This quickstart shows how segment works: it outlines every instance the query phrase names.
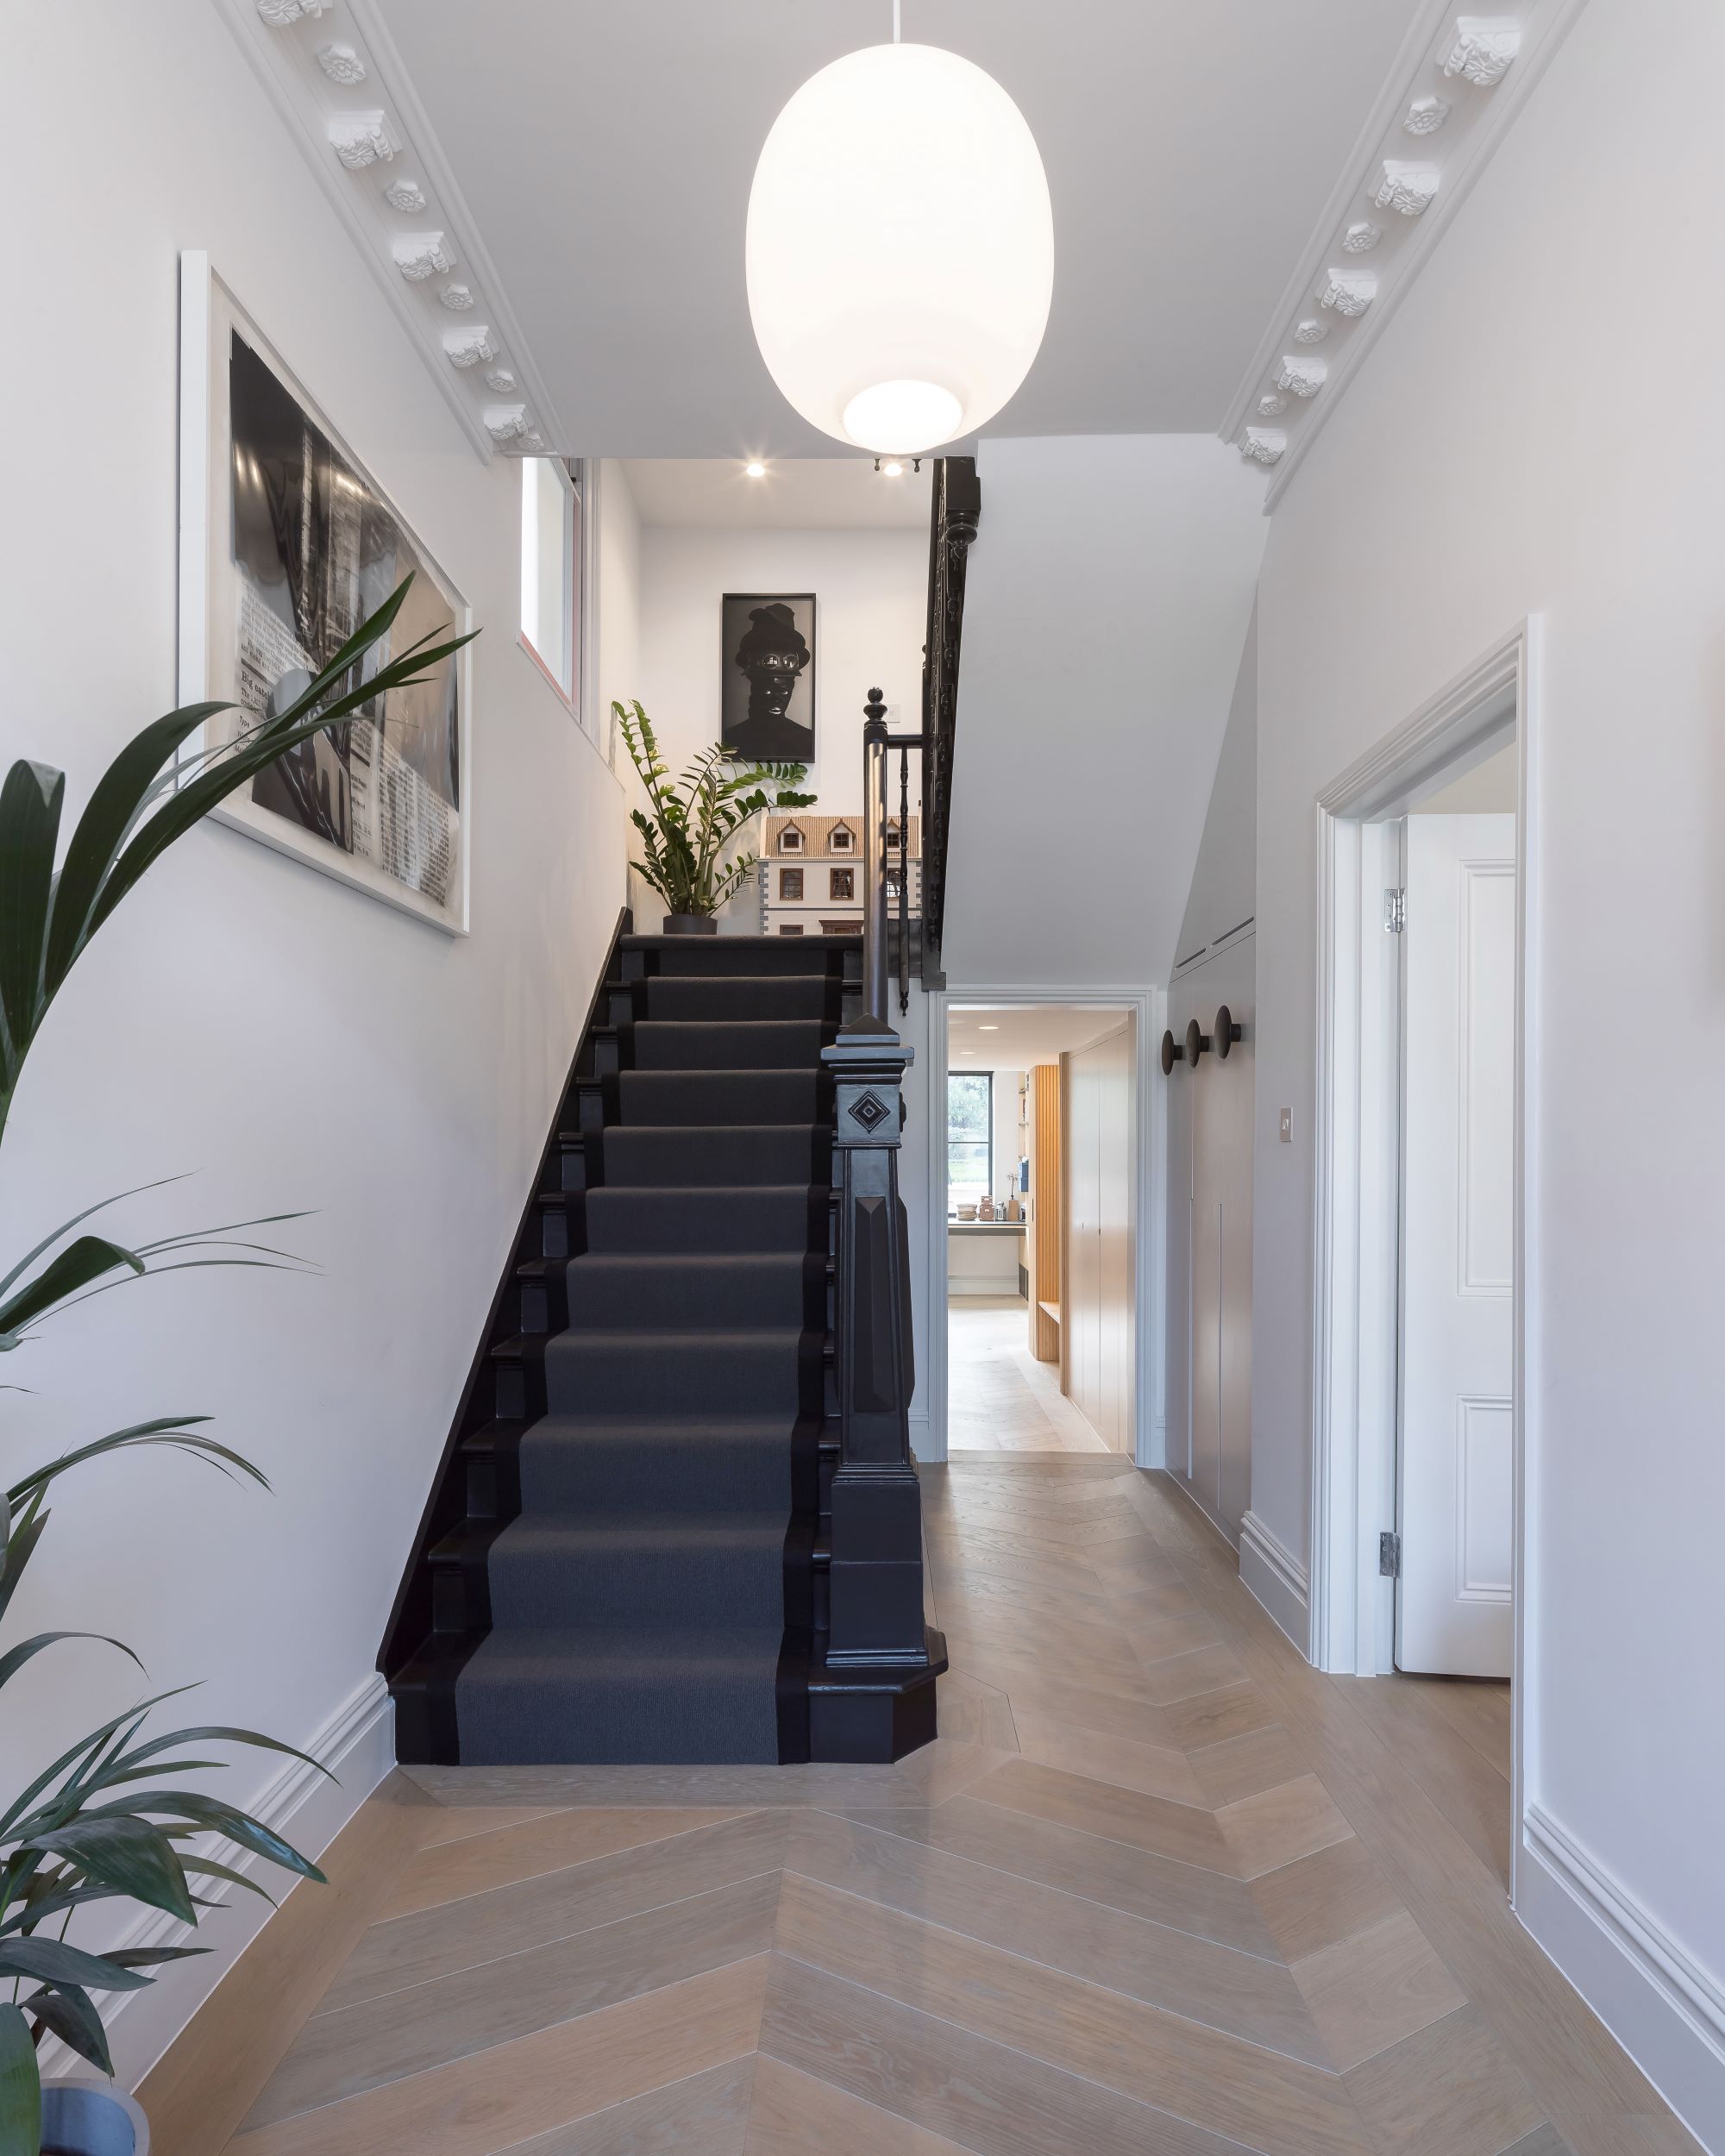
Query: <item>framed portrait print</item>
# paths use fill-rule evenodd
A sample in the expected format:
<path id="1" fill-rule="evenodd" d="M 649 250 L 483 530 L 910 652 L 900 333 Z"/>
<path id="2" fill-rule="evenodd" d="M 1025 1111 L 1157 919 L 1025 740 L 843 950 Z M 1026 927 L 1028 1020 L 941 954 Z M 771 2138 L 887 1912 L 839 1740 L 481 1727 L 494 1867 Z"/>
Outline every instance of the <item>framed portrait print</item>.
<path id="1" fill-rule="evenodd" d="M 815 749 L 815 594 L 724 594 L 722 599 L 721 742 L 728 755 L 744 761 L 787 761 L 812 764 Z"/>
<path id="2" fill-rule="evenodd" d="M 411 573 L 413 586 L 389 634 L 361 663 L 372 673 L 423 635 L 464 632 L 472 618 L 461 595 L 367 470 L 199 252 L 181 256 L 179 698 L 184 702 L 224 699 L 235 707 L 210 721 L 196 759 L 291 704 L 367 617 Z M 441 661 L 421 684 L 392 690 L 277 761 L 213 813 L 273 848 L 454 935 L 467 931 L 472 670 L 467 649 Z"/>

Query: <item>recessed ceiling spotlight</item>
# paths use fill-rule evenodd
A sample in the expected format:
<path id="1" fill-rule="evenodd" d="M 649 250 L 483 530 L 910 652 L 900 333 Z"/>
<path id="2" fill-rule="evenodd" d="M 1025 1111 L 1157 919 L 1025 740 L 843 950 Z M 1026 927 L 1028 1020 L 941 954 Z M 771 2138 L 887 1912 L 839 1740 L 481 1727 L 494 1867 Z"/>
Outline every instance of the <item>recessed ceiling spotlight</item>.
<path id="1" fill-rule="evenodd" d="M 902 476 L 904 467 L 901 462 L 896 460 L 888 460 L 882 464 L 881 468 L 885 476 L 894 479 Z"/>
<path id="2" fill-rule="evenodd" d="M 1000 1027 L 996 1024 L 981 1024 L 977 1029 L 981 1031 L 998 1031 Z"/>
<path id="3" fill-rule="evenodd" d="M 766 474 L 765 464 L 758 461 L 751 461 L 745 465 L 745 475 L 753 479 L 763 478 Z"/>

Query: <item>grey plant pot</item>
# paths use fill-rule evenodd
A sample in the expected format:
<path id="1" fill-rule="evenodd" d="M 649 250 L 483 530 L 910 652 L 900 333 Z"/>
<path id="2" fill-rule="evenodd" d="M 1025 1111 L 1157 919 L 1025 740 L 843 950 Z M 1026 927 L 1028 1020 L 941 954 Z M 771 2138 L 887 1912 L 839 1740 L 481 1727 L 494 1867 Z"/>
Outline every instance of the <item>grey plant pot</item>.
<path id="1" fill-rule="evenodd" d="M 663 917 L 662 932 L 668 936 L 691 935 L 716 935 L 718 931 L 717 917 L 710 914 L 670 913 Z"/>
<path id="2" fill-rule="evenodd" d="M 106 2081 L 89 2077 L 48 2080 L 42 2084 L 42 2147 L 45 2156 L 147 2156 L 151 2140 L 144 2112 L 131 2096 Z"/>

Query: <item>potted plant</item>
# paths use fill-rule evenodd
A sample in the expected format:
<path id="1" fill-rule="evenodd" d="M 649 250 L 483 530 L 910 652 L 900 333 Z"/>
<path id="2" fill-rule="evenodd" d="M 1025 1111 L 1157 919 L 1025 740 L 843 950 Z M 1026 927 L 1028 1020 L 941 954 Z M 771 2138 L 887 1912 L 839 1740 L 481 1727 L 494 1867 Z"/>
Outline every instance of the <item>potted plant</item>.
<path id="1" fill-rule="evenodd" d="M 724 862 L 722 850 L 744 824 L 764 809 L 811 806 L 817 796 L 794 791 L 807 777 L 807 766 L 789 761 L 732 766 L 723 746 L 716 743 L 694 758 L 674 788 L 649 720 L 638 699 L 628 709 L 614 701 L 612 710 L 649 799 L 651 814 L 631 809 L 631 820 L 642 836 L 644 852 L 636 868 L 668 906 L 662 925 L 666 935 L 717 934 L 717 913 L 756 864 L 759 856 L 750 851 Z"/>
<path id="2" fill-rule="evenodd" d="M 325 1771 L 293 1747 L 247 1729 L 210 1725 L 150 1735 L 147 1719 L 172 1691 L 134 1703 L 63 1753 L 0 1813 L 0 1980 L 11 1979 L 10 1996 L 0 2000 L 0 2156 L 143 2156 L 148 2130 L 133 2099 L 90 2078 L 41 2082 L 37 2047 L 53 2035 L 105 2076 L 112 2065 L 96 1996 L 128 1992 L 154 1982 L 149 1969 L 207 1950 L 184 1945 L 93 1952 L 66 1935 L 97 1905 L 118 1900 L 161 1910 L 195 1927 L 213 1883 L 265 1891 L 220 1853 L 227 1845 L 313 1881 L 323 1875 L 258 1819 L 174 1779 L 227 1764 L 189 1754 L 228 1743 L 280 1752 Z M 175 762 L 188 738 L 223 705 L 203 704 L 167 713 L 124 746 L 93 791 L 57 868 L 64 774 L 41 764 L 15 762 L 0 791 L 0 1137 L 29 1050 L 60 987 L 95 934 L 155 859 L 226 796 L 282 755 L 391 688 L 410 686 L 468 638 L 418 642 L 365 677 L 361 661 L 388 636 L 411 579 L 356 630 L 292 705 L 220 749 Z M 210 1264 L 282 1265 L 294 1261 L 239 1234 L 260 1220 L 165 1237 L 129 1247 L 80 1229 L 103 1205 L 66 1220 L 0 1278 L 0 1354 L 17 1350 L 54 1311 L 152 1272 Z M 265 1483 L 255 1467 L 202 1431 L 203 1416 L 164 1416 L 91 1440 L 11 1484 L 0 1507 L 0 1620 L 48 1524 L 47 1490 L 66 1471 L 119 1451 L 165 1445 Z M 53 1630 L 0 1651 L 0 1689 L 41 1652 L 85 1633 Z"/>

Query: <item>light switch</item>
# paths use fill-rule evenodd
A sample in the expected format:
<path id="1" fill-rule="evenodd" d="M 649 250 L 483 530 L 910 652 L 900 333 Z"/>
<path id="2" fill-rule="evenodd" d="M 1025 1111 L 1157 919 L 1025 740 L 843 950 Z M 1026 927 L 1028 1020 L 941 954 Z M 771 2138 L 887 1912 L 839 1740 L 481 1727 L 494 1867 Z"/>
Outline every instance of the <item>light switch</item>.
<path id="1" fill-rule="evenodd" d="M 1279 1133 L 1281 1142 L 1290 1144 L 1292 1138 L 1292 1119 L 1290 1108 L 1284 1107 L 1280 1110 Z"/>

